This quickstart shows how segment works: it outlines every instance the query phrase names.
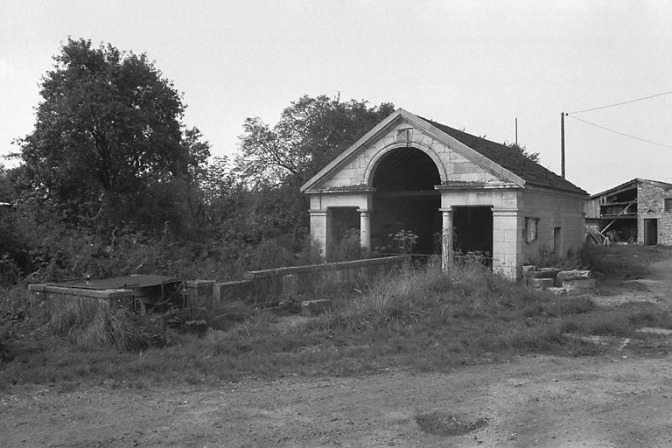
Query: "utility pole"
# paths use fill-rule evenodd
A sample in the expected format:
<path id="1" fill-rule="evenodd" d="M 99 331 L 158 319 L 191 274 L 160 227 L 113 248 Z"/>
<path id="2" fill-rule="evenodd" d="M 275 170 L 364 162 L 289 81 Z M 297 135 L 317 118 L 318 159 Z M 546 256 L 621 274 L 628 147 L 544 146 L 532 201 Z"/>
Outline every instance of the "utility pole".
<path id="1" fill-rule="evenodd" d="M 515 119 L 515 145 L 518 146 L 518 125 L 517 116 Z"/>
<path id="2" fill-rule="evenodd" d="M 565 176 L 565 133 L 564 118 L 566 114 L 563 112 L 561 112 L 561 169 L 562 177 L 564 180 Z"/>

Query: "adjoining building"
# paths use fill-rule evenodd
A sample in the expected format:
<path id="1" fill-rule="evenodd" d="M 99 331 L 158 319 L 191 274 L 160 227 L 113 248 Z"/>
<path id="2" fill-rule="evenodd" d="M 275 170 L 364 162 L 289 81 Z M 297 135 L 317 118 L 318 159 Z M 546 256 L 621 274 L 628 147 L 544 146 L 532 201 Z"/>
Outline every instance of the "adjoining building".
<path id="1" fill-rule="evenodd" d="M 487 140 L 414 115 L 402 109 L 398 109 L 330 163 L 300 188 L 309 197 L 311 237 L 322 244 L 323 254 L 347 232 L 359 231 L 361 244 L 372 249 L 392 245 L 391 236 L 402 230 L 418 235 L 417 251 L 424 253 L 442 252 L 444 263 L 452 262 L 454 252 L 485 254 L 492 258 L 493 269 L 512 279 L 519 278 L 522 265 L 541 250 L 549 250 L 563 256 L 570 250 L 578 250 L 584 240 L 584 206 L 588 193 L 526 157 L 517 149 Z"/>
<path id="2" fill-rule="evenodd" d="M 672 245 L 672 184 L 646 179 L 636 178 L 632 180 L 605 191 L 590 196 L 586 206 L 586 216 L 587 224 L 595 227 L 612 241 L 616 241 L 654 245 L 658 244 L 667 245 Z"/>

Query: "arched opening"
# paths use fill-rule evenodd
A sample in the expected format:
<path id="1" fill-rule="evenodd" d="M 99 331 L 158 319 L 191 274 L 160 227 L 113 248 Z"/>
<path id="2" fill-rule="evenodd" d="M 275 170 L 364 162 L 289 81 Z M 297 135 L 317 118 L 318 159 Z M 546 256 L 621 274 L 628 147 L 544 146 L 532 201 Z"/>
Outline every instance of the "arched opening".
<path id="1" fill-rule="evenodd" d="M 441 214 L 439 210 L 441 203 L 440 192 L 433 187 L 441 183 L 439 171 L 431 157 L 421 150 L 414 148 L 403 147 L 394 149 L 385 154 L 374 171 L 371 185 L 375 190 L 373 197 L 373 213 L 371 219 L 371 248 L 386 248 L 392 250 L 398 247 L 399 242 L 394 236 L 405 230 L 419 237 L 413 249 L 413 253 L 426 254 L 437 253 L 441 246 Z"/>

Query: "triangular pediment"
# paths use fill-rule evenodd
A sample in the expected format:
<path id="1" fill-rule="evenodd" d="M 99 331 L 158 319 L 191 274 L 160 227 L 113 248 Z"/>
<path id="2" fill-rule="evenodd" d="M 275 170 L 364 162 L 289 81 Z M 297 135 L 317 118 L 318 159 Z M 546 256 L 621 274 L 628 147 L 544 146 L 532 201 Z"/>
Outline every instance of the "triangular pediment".
<path id="1" fill-rule="evenodd" d="M 484 156 L 425 120 L 399 108 L 342 153 L 301 187 L 301 191 L 306 193 L 329 190 L 365 189 L 370 187 L 372 173 L 380 160 L 390 150 L 404 146 L 418 149 L 428 154 L 434 161 L 440 174 L 442 185 L 475 185 L 497 187 L 524 187 L 525 181 L 520 177 Z"/>

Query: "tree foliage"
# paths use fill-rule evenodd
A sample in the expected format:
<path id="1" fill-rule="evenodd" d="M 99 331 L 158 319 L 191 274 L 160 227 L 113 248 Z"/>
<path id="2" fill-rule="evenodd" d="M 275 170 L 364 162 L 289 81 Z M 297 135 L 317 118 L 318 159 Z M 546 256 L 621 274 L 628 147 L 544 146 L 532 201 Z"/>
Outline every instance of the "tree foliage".
<path id="1" fill-rule="evenodd" d="M 283 111 L 279 122 L 271 127 L 259 118 L 248 118 L 245 122 L 240 148 L 241 152 L 237 162 L 238 167 L 243 175 L 257 184 L 277 185 L 288 182 L 296 185 L 306 181 L 383 119 L 394 111 L 394 106 L 388 102 L 371 108 L 366 101 L 341 101 L 339 97 L 331 98 L 325 95 L 314 97 L 304 96 L 292 103 Z"/>
<path id="2" fill-rule="evenodd" d="M 108 227 L 130 219 L 153 197 L 166 195 L 175 180 L 187 181 L 189 175 L 209 154 L 207 144 L 199 142 L 200 135 L 197 129 L 186 131 L 184 140 L 181 119 L 185 108 L 180 94 L 144 54 L 125 53 L 110 45 L 93 47 L 90 40 L 68 40 L 54 59 L 54 68 L 43 77 L 41 87 L 42 100 L 36 110 L 36 124 L 33 132 L 21 140 L 21 155 L 34 188 L 58 210 L 65 222 L 77 224 L 102 224 Z"/>
<path id="3" fill-rule="evenodd" d="M 257 118 L 246 119 L 237 157 L 210 159 L 210 146 L 197 127 L 187 129 L 180 123 L 184 108 L 179 94 L 146 57 L 120 52 L 110 45 L 93 48 L 88 40 L 68 41 L 56 58 L 55 68 L 44 76 L 35 130 L 21 141 L 22 166 L 0 172 L 0 192 L 7 191 L 8 202 L 17 203 L 0 227 L 7 230 L 0 255 L 8 259 L 2 270 L 10 283 L 19 271 L 32 274 L 30 278 L 53 281 L 77 278 L 153 273 L 194 278 L 235 279 L 246 270 L 316 262 L 319 253 L 309 242 L 307 200 L 299 191 L 299 186 L 393 111 L 391 103 L 370 107 L 366 101 L 342 101 L 338 98 L 303 96 L 284 110 L 277 124 L 269 126 Z"/>
<path id="4" fill-rule="evenodd" d="M 256 229 L 259 242 L 265 236 L 289 235 L 294 241 L 305 240 L 308 233 L 307 199 L 299 192 L 300 186 L 395 110 L 391 103 L 383 103 L 378 106 L 369 106 L 368 102 L 355 100 L 343 101 L 338 97 L 332 98 L 325 95 L 315 97 L 303 96 L 283 110 L 279 122 L 272 126 L 257 118 L 246 119 L 240 145 L 240 152 L 235 161 L 234 169 L 249 192 L 247 229 Z"/>

